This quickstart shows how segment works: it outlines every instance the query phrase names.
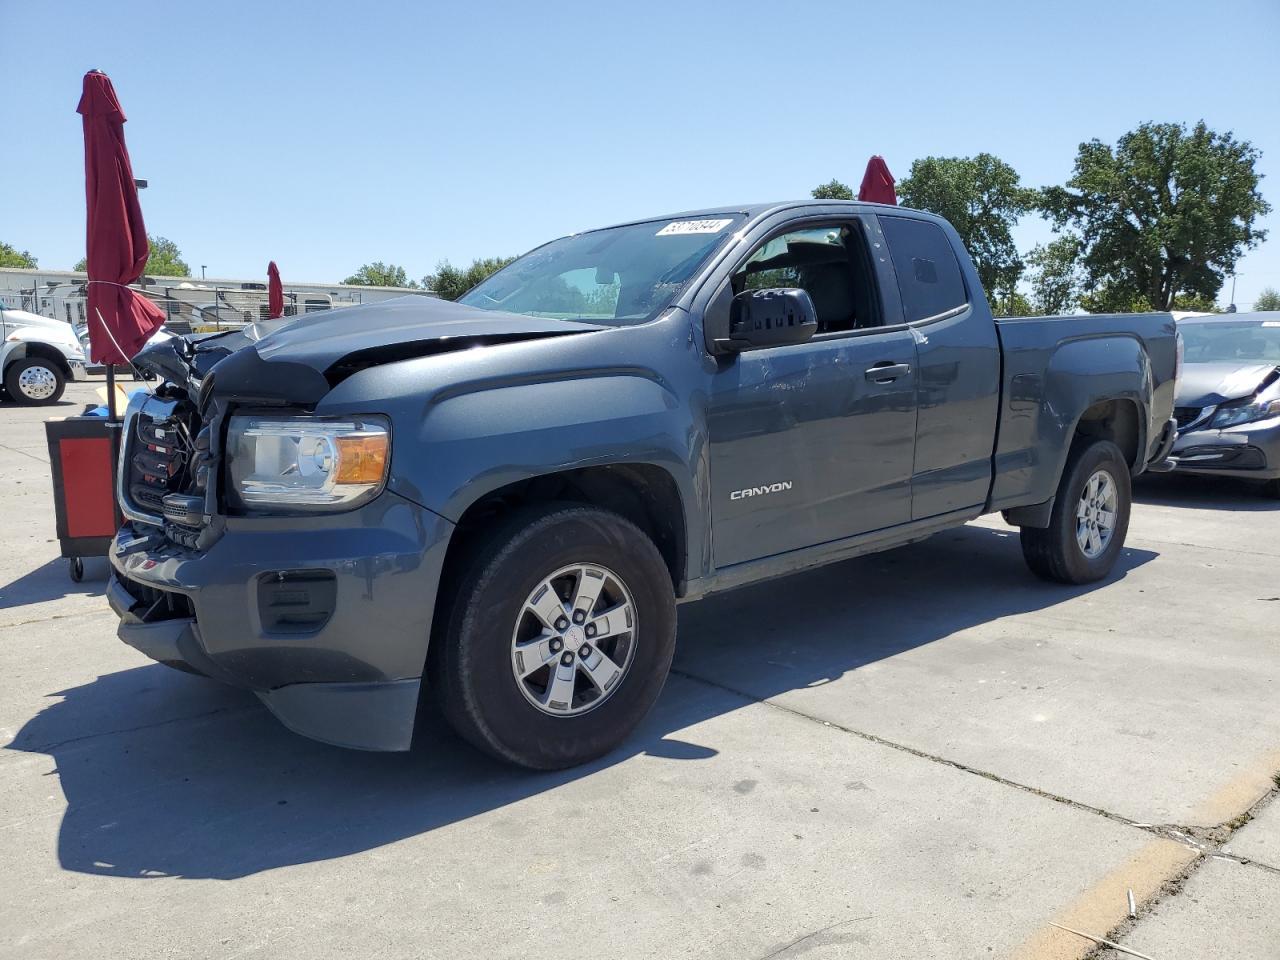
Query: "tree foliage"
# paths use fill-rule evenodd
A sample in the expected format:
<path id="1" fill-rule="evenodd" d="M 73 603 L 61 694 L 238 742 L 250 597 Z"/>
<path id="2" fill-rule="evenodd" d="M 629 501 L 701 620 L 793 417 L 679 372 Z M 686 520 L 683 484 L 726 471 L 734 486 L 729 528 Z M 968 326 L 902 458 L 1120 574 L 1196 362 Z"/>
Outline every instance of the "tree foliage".
<path id="1" fill-rule="evenodd" d="M 1253 308 L 1256 311 L 1280 311 L 1280 293 L 1273 288 L 1267 287 L 1262 290 L 1254 303 Z"/>
<path id="2" fill-rule="evenodd" d="M 163 237 L 148 235 L 148 240 L 150 251 L 147 263 L 144 269 L 144 275 L 189 277 L 191 273 L 189 266 L 181 257 L 181 252 L 175 242 Z M 74 271 L 83 272 L 87 271 L 87 258 L 82 258 L 72 267 Z"/>
<path id="3" fill-rule="evenodd" d="M 854 200 L 855 195 L 851 187 L 835 178 L 813 189 L 810 194 L 815 199 Z"/>
<path id="4" fill-rule="evenodd" d="M 489 276 L 511 263 L 516 257 L 491 257 L 474 260 L 466 269 L 453 266 L 447 259 L 437 264 L 436 273 L 425 276 L 422 281 L 423 287 L 436 293 L 440 298 L 453 301 L 457 299 Z"/>
<path id="5" fill-rule="evenodd" d="M 954 226 L 972 256 L 981 280 L 989 295 L 1007 296 L 1016 286 L 1024 267 L 1013 240 L 1011 231 L 1020 216 L 1037 206 L 1038 191 L 1023 187 L 1016 170 L 988 152 L 971 157 L 927 157 L 914 161 L 906 178 L 896 185 L 901 204 L 941 215 Z"/>
<path id="6" fill-rule="evenodd" d="M 181 257 L 181 253 L 176 243 L 166 238 L 158 236 L 149 236 L 150 252 L 144 273 L 148 275 L 190 277 L 190 267 Z"/>
<path id="7" fill-rule="evenodd" d="M 1028 298 L 1020 292 L 1013 290 L 991 299 L 990 303 L 994 317 L 1004 317 L 1033 316 L 1042 314 Z"/>
<path id="8" fill-rule="evenodd" d="M 1036 245 L 1026 256 L 1031 305 L 1036 313 L 1042 315 L 1057 315 L 1070 313 L 1078 307 L 1084 291 L 1084 277 L 1079 261 L 1079 242 L 1074 236 L 1063 236 L 1047 244 Z"/>
<path id="9" fill-rule="evenodd" d="M 347 277 L 342 283 L 350 285 L 386 286 L 414 289 L 418 287 L 416 283 L 408 279 L 405 269 L 401 266 L 377 261 L 362 265 L 353 275 Z"/>
<path id="10" fill-rule="evenodd" d="M 26 250 L 20 251 L 7 243 L 0 241 L 0 267 L 25 268 L 37 268 L 37 259 Z"/>
<path id="11" fill-rule="evenodd" d="M 1271 209 L 1258 190 L 1261 177 L 1254 169 L 1260 154 L 1249 142 L 1213 132 L 1201 121 L 1189 130 L 1184 124 L 1144 124 L 1119 139 L 1114 148 L 1095 139 L 1079 146 L 1072 178 L 1064 185 L 1044 189 L 1043 209 L 1059 230 L 1070 230 L 1080 243 L 1082 266 L 1092 293 L 1085 298 L 1090 309 L 1127 309 L 1142 302 L 1155 309 L 1190 308 L 1190 303 L 1212 303 L 1239 258 L 1267 235 L 1253 224 Z"/>

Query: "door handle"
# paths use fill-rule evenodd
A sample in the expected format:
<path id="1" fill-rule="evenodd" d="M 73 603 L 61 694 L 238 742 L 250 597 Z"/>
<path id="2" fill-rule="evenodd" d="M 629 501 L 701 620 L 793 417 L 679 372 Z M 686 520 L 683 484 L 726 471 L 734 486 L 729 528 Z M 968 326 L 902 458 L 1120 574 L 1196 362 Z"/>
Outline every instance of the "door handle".
<path id="1" fill-rule="evenodd" d="M 904 363 L 894 363 L 890 361 L 885 361 L 868 368 L 865 372 L 865 378 L 870 382 L 882 384 L 890 383 L 909 373 L 911 369 L 910 364 Z"/>

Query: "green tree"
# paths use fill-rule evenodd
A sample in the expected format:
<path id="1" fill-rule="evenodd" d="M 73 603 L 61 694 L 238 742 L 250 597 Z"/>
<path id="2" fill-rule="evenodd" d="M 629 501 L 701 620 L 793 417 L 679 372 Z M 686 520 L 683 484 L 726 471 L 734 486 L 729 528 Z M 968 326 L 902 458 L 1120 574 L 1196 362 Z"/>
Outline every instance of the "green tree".
<path id="1" fill-rule="evenodd" d="M 998 317 L 1033 316 L 1042 314 L 1025 295 L 1020 292 L 1013 290 L 993 297 L 991 304 L 993 314 Z"/>
<path id="2" fill-rule="evenodd" d="M 1038 191 L 1023 187 L 1016 170 L 988 152 L 971 157 L 927 157 L 914 161 L 906 178 L 897 183 L 897 192 L 902 205 L 932 212 L 947 219 L 956 229 L 973 259 L 984 288 L 989 292 L 1014 290 L 1024 268 L 1010 232 L 1021 216 L 1037 206 Z"/>
<path id="3" fill-rule="evenodd" d="M 418 284 L 408 279 L 405 269 L 400 266 L 376 261 L 362 265 L 355 273 L 344 280 L 343 284 L 354 285 L 384 286 L 416 289 Z"/>
<path id="4" fill-rule="evenodd" d="M 163 237 L 148 235 L 150 251 L 147 263 L 144 269 L 144 275 L 189 277 L 191 273 L 189 265 L 181 258 L 181 252 L 175 242 Z M 81 258 L 71 269 L 81 272 L 87 271 L 87 258 Z"/>
<path id="5" fill-rule="evenodd" d="M 20 251 L 6 243 L 0 241 L 0 267 L 25 268 L 37 268 L 37 259 L 27 251 Z"/>
<path id="6" fill-rule="evenodd" d="M 814 199 L 824 199 L 851 200 L 855 199 L 855 195 L 851 187 L 844 183 L 833 178 L 832 180 L 813 189 L 810 193 Z"/>
<path id="7" fill-rule="evenodd" d="M 150 252 L 144 273 L 148 275 L 188 277 L 191 272 L 189 266 L 181 257 L 181 253 L 175 242 L 159 236 L 148 236 Z"/>
<path id="8" fill-rule="evenodd" d="M 1079 241 L 1073 236 L 1063 236 L 1047 244 L 1038 245 L 1026 256 L 1033 309 L 1040 315 L 1057 315 L 1070 313 L 1079 305 L 1083 290 L 1083 276 L 1079 261 Z"/>
<path id="9" fill-rule="evenodd" d="M 1280 311 L 1280 293 L 1273 288 L 1268 287 L 1263 289 L 1254 303 L 1253 308 L 1256 311 Z"/>
<path id="10" fill-rule="evenodd" d="M 453 301 L 494 273 L 511 263 L 516 257 L 492 257 L 476 259 L 465 269 L 453 266 L 447 259 L 437 263 L 436 273 L 425 276 L 422 281 L 423 287 L 436 293 L 440 298 Z"/>
<path id="11" fill-rule="evenodd" d="M 1092 294 L 1085 298 L 1088 306 L 1115 309 L 1141 302 L 1157 310 L 1188 308 L 1191 303 L 1212 303 L 1242 254 L 1264 240 L 1266 233 L 1253 224 L 1271 209 L 1258 190 L 1261 177 L 1255 168 L 1261 153 L 1248 142 L 1213 132 L 1201 121 L 1189 130 L 1184 124 L 1144 124 L 1119 139 L 1114 148 L 1095 139 L 1079 146 L 1072 177 L 1065 185 L 1044 188 L 1043 209 L 1059 230 L 1071 230 L 1081 244 L 1081 262 Z"/>

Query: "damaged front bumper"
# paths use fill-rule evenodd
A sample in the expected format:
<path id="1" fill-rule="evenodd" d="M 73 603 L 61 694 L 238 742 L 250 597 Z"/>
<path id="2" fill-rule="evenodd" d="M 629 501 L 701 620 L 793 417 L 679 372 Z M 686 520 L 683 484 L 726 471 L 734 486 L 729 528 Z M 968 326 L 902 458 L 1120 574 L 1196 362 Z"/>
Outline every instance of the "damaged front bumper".
<path id="1" fill-rule="evenodd" d="M 1280 417 L 1262 421 L 1223 429 L 1198 429 L 1179 435 L 1170 456 L 1178 473 L 1225 476 L 1262 480 L 1280 479 Z"/>
<path id="2" fill-rule="evenodd" d="M 452 523 L 389 491 L 363 508 L 338 515 L 300 518 L 225 518 L 223 534 L 203 552 L 175 545 L 157 527 L 128 522 L 113 540 L 108 600 L 120 619 L 119 638 L 154 660 L 255 692 L 285 725 L 300 734 L 341 746 L 372 750 L 405 750 L 410 748 L 438 584 Z"/>

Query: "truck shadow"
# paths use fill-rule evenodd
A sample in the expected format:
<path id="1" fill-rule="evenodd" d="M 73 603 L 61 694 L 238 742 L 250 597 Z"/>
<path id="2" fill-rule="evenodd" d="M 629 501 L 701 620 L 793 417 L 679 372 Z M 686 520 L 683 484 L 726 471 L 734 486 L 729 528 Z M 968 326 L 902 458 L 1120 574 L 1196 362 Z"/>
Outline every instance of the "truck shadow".
<path id="1" fill-rule="evenodd" d="M 1094 588 L 1071 588 L 1039 583 L 1024 568 L 1014 532 L 970 525 L 909 547 L 746 588 L 681 608 L 677 665 L 656 709 L 623 747 L 593 765 L 557 773 L 528 773 L 490 761 L 452 737 L 438 717 L 427 717 L 412 754 L 363 754 L 317 744 L 287 732 L 250 695 L 153 665 L 121 671 L 52 695 L 57 700 L 24 725 L 8 749 L 50 755 L 67 803 L 58 838 L 58 861 L 66 870 L 125 878 L 177 877 L 230 879 L 293 864 L 327 860 L 374 848 L 486 813 L 486 828 L 517 843 L 525 826 L 515 804 L 641 754 L 696 763 L 719 752 L 689 728 L 767 697 L 832 681 L 863 666 L 928 643 L 945 642 L 970 626 L 1061 604 Z M 1128 548 L 1121 558 L 1116 578 L 1154 558 L 1153 552 Z M 834 686 L 832 696 L 850 695 Z"/>

